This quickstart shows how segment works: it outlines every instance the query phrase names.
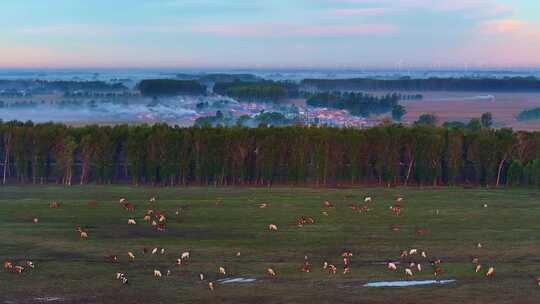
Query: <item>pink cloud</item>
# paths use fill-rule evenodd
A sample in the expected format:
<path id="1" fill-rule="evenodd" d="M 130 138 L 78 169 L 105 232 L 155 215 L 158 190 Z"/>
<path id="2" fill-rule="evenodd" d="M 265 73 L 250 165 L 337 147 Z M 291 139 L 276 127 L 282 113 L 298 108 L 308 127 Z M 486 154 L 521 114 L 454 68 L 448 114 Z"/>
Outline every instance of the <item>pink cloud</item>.
<path id="1" fill-rule="evenodd" d="M 386 8 L 351 8 L 349 9 L 337 9 L 333 11 L 334 16 L 335 15 L 344 16 L 373 16 L 382 15 L 388 12 L 390 10 Z"/>
<path id="2" fill-rule="evenodd" d="M 481 27 L 484 32 L 490 34 L 504 34 L 521 32 L 526 31 L 530 28 L 530 25 L 526 22 L 519 20 L 507 19 L 502 20 L 495 20 L 487 21 L 481 24 Z"/>
<path id="3" fill-rule="evenodd" d="M 484 64 L 492 66 L 540 66 L 540 31 L 540 24 L 511 19 L 500 19 L 483 22 L 478 28 L 474 37 L 468 43 L 464 44 L 462 49 L 457 52 L 457 58 L 465 58 L 469 61 L 483 62 Z"/>
<path id="4" fill-rule="evenodd" d="M 305 27 L 297 29 L 296 32 L 297 33 L 305 35 L 318 36 L 330 36 L 334 35 L 338 36 L 345 35 L 355 35 L 378 34 L 386 34 L 398 32 L 400 30 L 397 26 L 385 24 L 368 24 L 364 25 L 342 26 L 317 26 Z"/>
<path id="5" fill-rule="evenodd" d="M 339 26 L 306 26 L 284 25 L 209 25 L 193 27 L 182 30 L 186 32 L 192 32 L 208 34 L 220 36 L 255 37 L 276 37 L 299 36 L 345 36 L 377 34 L 387 34 L 400 31 L 398 27 L 390 24 L 365 24 L 361 25 Z"/>
<path id="6" fill-rule="evenodd" d="M 371 5 L 375 3 L 381 7 L 389 9 L 422 9 L 440 12 L 456 12 L 465 11 L 474 12 L 486 16 L 494 16 L 509 15 L 514 13 L 514 8 L 507 4 L 500 3 L 500 0 L 380 0 L 376 1 L 372 0 L 321 0 L 327 3 L 331 3 L 336 5 L 361 6 Z M 361 7 L 355 7 L 350 10 L 359 9 L 364 9 Z"/>

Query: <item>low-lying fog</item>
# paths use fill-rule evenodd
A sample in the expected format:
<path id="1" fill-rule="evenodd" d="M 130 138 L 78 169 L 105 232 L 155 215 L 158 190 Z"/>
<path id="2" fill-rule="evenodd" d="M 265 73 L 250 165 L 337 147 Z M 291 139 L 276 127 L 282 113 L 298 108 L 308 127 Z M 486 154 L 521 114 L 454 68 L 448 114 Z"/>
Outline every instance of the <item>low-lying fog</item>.
<path id="1" fill-rule="evenodd" d="M 237 118 L 243 115 L 253 116 L 263 111 L 271 111 L 282 112 L 284 108 L 262 103 L 241 103 L 234 99 L 220 96 L 202 96 L 190 97 L 184 96 L 182 97 L 152 99 L 148 98 L 141 98 L 106 101 L 76 100 L 64 99 L 60 101 L 46 102 L 39 101 L 11 102 L 4 101 L 4 106 L 0 108 L 0 119 L 7 121 L 13 120 L 26 121 L 30 120 L 38 123 L 47 122 L 60 122 L 75 125 L 96 123 L 100 124 L 133 123 L 154 123 L 161 122 L 183 126 L 191 126 L 198 117 L 214 116 L 218 110 L 225 114 Z"/>

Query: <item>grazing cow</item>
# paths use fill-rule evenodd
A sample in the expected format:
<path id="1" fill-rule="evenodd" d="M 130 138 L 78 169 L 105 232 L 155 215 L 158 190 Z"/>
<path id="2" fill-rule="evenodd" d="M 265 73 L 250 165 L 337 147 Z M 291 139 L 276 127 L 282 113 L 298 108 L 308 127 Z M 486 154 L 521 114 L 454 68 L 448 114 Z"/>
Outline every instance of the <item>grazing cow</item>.
<path id="1" fill-rule="evenodd" d="M 35 268 L 35 265 L 32 261 L 28 260 L 27 259 L 26 264 L 27 266 L 33 269 Z"/>
<path id="2" fill-rule="evenodd" d="M 224 267 L 222 267 L 222 266 L 218 268 L 218 272 L 219 274 L 224 276 L 226 275 L 226 271 Z"/>
<path id="3" fill-rule="evenodd" d="M 390 207 L 390 210 L 397 216 L 399 216 L 401 213 L 401 209 L 402 211 L 401 207 L 393 206 L 395 207 Z"/>
<path id="4" fill-rule="evenodd" d="M 5 261 L 4 264 L 4 268 L 7 269 L 12 269 L 13 267 L 13 265 L 11 261 Z"/>
<path id="5" fill-rule="evenodd" d="M 331 264 L 329 264 L 327 269 L 328 271 L 328 273 L 332 274 L 336 274 L 337 272 L 337 267 L 335 265 Z"/>
<path id="6" fill-rule="evenodd" d="M 416 249 L 410 249 L 408 254 L 411 255 L 416 255 L 418 252 L 418 250 Z"/>
<path id="7" fill-rule="evenodd" d="M 213 291 L 214 290 L 214 286 L 213 282 L 208 282 L 208 287 L 210 291 Z"/>
<path id="8" fill-rule="evenodd" d="M 350 267 L 349 266 L 345 266 L 343 272 L 343 274 L 349 274 L 350 272 Z"/>
<path id="9" fill-rule="evenodd" d="M 135 219 L 128 219 L 128 225 L 136 225 L 136 223 Z"/>
<path id="10" fill-rule="evenodd" d="M 190 252 L 188 251 L 184 252 L 181 255 L 181 259 L 184 260 L 188 260 L 190 257 Z"/>
<path id="11" fill-rule="evenodd" d="M 407 250 L 403 250 L 400 254 L 400 256 L 401 258 L 406 257 L 410 254 L 409 253 Z"/>
<path id="12" fill-rule="evenodd" d="M 153 272 L 154 277 L 159 278 L 163 277 L 162 276 L 162 274 L 159 270 L 155 269 L 154 270 L 154 274 Z"/>
<path id="13" fill-rule="evenodd" d="M 153 254 L 153 255 L 157 253 L 158 252 L 158 248 L 156 247 L 152 249 L 151 254 Z"/>
<path id="14" fill-rule="evenodd" d="M 475 268 L 475 273 L 479 273 L 481 271 L 482 265 L 481 264 L 477 264 Z"/>
<path id="15" fill-rule="evenodd" d="M 267 268 L 267 271 L 268 275 L 272 276 L 273 277 L 277 276 L 276 275 L 276 272 L 271 268 Z"/>
<path id="16" fill-rule="evenodd" d="M 370 206 L 366 203 L 367 204 L 364 204 L 362 208 L 361 207 L 360 212 L 369 212 L 372 210 L 368 207 Z"/>
<path id="17" fill-rule="evenodd" d="M 20 266 L 16 266 L 12 268 L 12 272 L 15 273 L 20 274 L 24 271 L 24 267 Z"/>
<path id="18" fill-rule="evenodd" d="M 116 263 L 120 262 L 119 261 L 117 255 L 110 255 L 110 258 L 111 262 Z"/>
<path id="19" fill-rule="evenodd" d="M 367 204 L 371 203 L 372 202 L 372 198 L 369 196 L 368 196 L 364 198 L 364 203 Z"/>
<path id="20" fill-rule="evenodd" d="M 270 231 L 274 231 L 274 232 L 278 230 L 278 229 L 277 225 L 273 224 L 269 224 L 271 225 L 268 225 L 268 230 Z"/>
<path id="21" fill-rule="evenodd" d="M 405 271 L 405 275 L 408 277 L 412 277 L 413 275 L 413 273 L 411 269 L 410 268 L 406 268 Z"/>
<path id="22" fill-rule="evenodd" d="M 424 250 L 423 252 L 422 250 L 421 255 L 423 258 L 427 258 L 427 254 Z"/>
<path id="23" fill-rule="evenodd" d="M 329 201 L 325 201 L 323 204 L 324 207 L 327 208 L 332 208 L 334 207 L 333 203 Z"/>
<path id="24" fill-rule="evenodd" d="M 268 204 L 266 203 L 261 203 L 259 206 L 260 209 L 263 209 L 268 208 Z"/>
<path id="25" fill-rule="evenodd" d="M 392 271 L 396 271 L 397 269 L 397 267 L 395 263 L 391 262 L 390 261 L 387 265 L 387 268 Z"/>
<path id="26" fill-rule="evenodd" d="M 419 273 L 420 272 L 422 271 L 422 267 L 420 263 L 419 262 L 416 266 L 416 267 Z"/>
<path id="27" fill-rule="evenodd" d="M 126 210 L 130 211 L 134 211 L 135 209 L 134 205 L 125 199 L 125 198 L 121 198 L 119 202 L 120 202 L 120 203 Z"/>
<path id="28" fill-rule="evenodd" d="M 199 276 L 200 281 L 204 281 L 204 274 L 202 273 L 200 273 Z"/>
<path id="29" fill-rule="evenodd" d="M 126 285 L 127 283 L 128 285 L 128 281 L 127 277 L 123 276 L 121 279 L 122 284 Z"/>
<path id="30" fill-rule="evenodd" d="M 434 269 L 434 275 L 437 276 L 442 273 L 442 268 L 439 266 L 435 266 Z"/>
<path id="31" fill-rule="evenodd" d="M 303 218 L 305 217 L 299 217 L 296 219 L 296 223 L 297 227 L 301 228 L 302 227 L 303 227 L 306 222 L 307 221 Z"/>
<path id="32" fill-rule="evenodd" d="M 130 261 L 131 262 L 133 262 L 135 259 L 135 255 L 130 251 L 128 251 L 127 254 Z"/>
<path id="33" fill-rule="evenodd" d="M 491 267 L 489 267 L 487 272 L 486 273 L 486 277 L 490 278 L 494 276 L 495 274 L 495 269 L 492 265 Z"/>
<path id="34" fill-rule="evenodd" d="M 88 238 L 88 236 L 87 232 L 81 230 L 80 233 L 80 238 L 84 239 Z"/>
<path id="35" fill-rule="evenodd" d="M 178 267 L 181 267 L 183 263 L 182 260 L 183 259 L 177 259 L 175 264 L 177 268 Z"/>
<path id="36" fill-rule="evenodd" d="M 162 247 L 160 251 L 161 255 L 164 255 L 165 253 L 165 249 L 163 248 Z"/>
<path id="37" fill-rule="evenodd" d="M 241 255 L 241 252 L 239 251 L 237 252 L 236 252 L 235 256 L 238 257 L 242 256 Z"/>
<path id="38" fill-rule="evenodd" d="M 161 223 L 157 225 L 156 229 L 158 232 L 162 232 L 165 231 L 165 224 L 163 223 Z"/>
<path id="39" fill-rule="evenodd" d="M 325 261 L 323 264 L 323 269 L 327 269 L 329 264 L 327 264 L 329 263 Z"/>
<path id="40" fill-rule="evenodd" d="M 143 219 L 145 222 L 150 222 L 151 220 L 151 219 L 150 215 L 145 215 Z"/>
<path id="41" fill-rule="evenodd" d="M 302 272 L 309 273 L 310 271 L 310 263 L 306 260 L 305 260 L 301 269 Z"/>
<path id="42" fill-rule="evenodd" d="M 149 200 L 150 203 L 155 203 L 156 202 L 156 198 L 155 197 L 151 197 Z"/>
<path id="43" fill-rule="evenodd" d="M 215 207 L 222 207 L 223 205 L 223 200 L 219 198 L 220 199 L 217 199 L 215 203 Z"/>

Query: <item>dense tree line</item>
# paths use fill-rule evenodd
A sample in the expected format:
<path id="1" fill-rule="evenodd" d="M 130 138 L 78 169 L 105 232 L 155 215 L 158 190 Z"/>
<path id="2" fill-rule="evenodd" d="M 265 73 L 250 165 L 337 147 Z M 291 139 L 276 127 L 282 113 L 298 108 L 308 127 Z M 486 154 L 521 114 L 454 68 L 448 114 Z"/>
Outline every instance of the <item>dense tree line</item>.
<path id="1" fill-rule="evenodd" d="M 60 80 L 56 81 L 40 80 L 0 80 L 0 89 L 9 91 L 12 90 L 28 90 L 35 93 L 40 93 L 54 91 L 68 92 L 81 90 L 86 91 L 123 91 L 129 89 L 121 83 L 109 83 L 102 81 L 66 81 Z"/>
<path id="2" fill-rule="evenodd" d="M 331 186 L 342 185 L 448 185 L 463 184 L 478 185 L 527 184 L 540 185 L 540 133 L 516 132 L 506 129 L 497 130 L 484 128 L 476 132 L 439 128 L 422 124 L 411 127 L 389 124 L 366 129 L 311 128 L 305 127 L 214 128 L 206 127 L 181 128 L 162 124 L 130 126 L 126 125 L 71 127 L 59 124 L 41 124 L 9 122 L 0 124 L 0 163 L 2 183 L 57 183 L 67 185 L 93 183 L 124 183 L 160 185 L 270 185 L 277 184 Z"/>
<path id="3" fill-rule="evenodd" d="M 237 98 L 242 101 L 276 102 L 286 98 L 296 97 L 299 95 L 298 86 L 291 82 L 277 82 L 269 81 L 249 82 L 235 81 L 233 82 L 219 82 L 214 85 L 213 91 L 218 94 L 235 98 Z"/>
<path id="4" fill-rule="evenodd" d="M 141 81 L 137 86 L 140 91 L 142 95 L 155 97 L 158 96 L 191 95 L 205 95 L 207 90 L 205 86 L 201 84 L 196 81 L 190 80 L 159 79 L 147 79 Z"/>
<path id="5" fill-rule="evenodd" d="M 540 119 L 540 107 L 537 108 L 529 109 L 523 111 L 518 114 L 517 119 L 521 121 L 530 120 Z"/>
<path id="6" fill-rule="evenodd" d="M 388 94 L 380 97 L 371 94 L 347 92 L 348 93 L 336 92 L 325 92 L 312 95 L 307 99 L 306 103 L 311 106 L 339 109 L 347 109 L 352 115 L 361 116 L 368 116 L 371 114 L 380 114 L 390 112 L 398 105 L 399 97 L 397 94 Z"/>
<path id="7" fill-rule="evenodd" d="M 398 90 L 409 91 L 488 91 L 505 92 L 528 91 L 540 91 L 540 80 L 534 77 L 483 78 L 438 78 L 414 79 L 407 77 L 394 80 L 390 80 L 363 78 L 341 79 L 305 79 L 300 83 L 304 89 L 315 89 L 324 91 L 343 90 L 377 90 L 394 91 Z"/>
<path id="8" fill-rule="evenodd" d="M 261 80 L 256 76 L 252 74 L 241 74 L 243 73 L 237 74 L 220 73 L 200 74 L 192 74 L 180 73 L 176 75 L 176 78 L 184 80 L 197 80 L 202 83 L 211 82 L 227 82 L 242 81 L 253 82 Z"/>

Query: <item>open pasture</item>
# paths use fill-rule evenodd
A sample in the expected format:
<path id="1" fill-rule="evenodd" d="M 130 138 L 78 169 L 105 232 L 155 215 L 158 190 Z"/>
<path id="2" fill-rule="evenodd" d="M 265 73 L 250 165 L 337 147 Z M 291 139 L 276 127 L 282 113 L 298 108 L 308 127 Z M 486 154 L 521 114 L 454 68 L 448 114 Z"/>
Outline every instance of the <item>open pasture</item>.
<path id="1" fill-rule="evenodd" d="M 406 188 L 324 189 L 302 188 L 159 188 L 116 186 L 85 186 L 81 187 L 0 187 L 0 259 L 25 267 L 20 275 L 4 268 L 0 272 L 0 303 L 316 303 L 539 303 L 540 289 L 536 281 L 540 274 L 540 238 L 538 234 L 540 213 L 540 192 L 536 189 L 512 189 Z M 427 286 L 379 288 L 363 287 L 369 281 L 434 280 L 457 280 L 450 284 Z M 160 231 L 143 219 L 151 206 L 166 216 L 164 231 Z M 390 210 L 399 195 L 404 199 L 400 216 Z M 363 207 L 365 196 L 371 196 L 370 211 L 353 210 L 350 205 Z M 351 252 L 349 273 L 344 274 L 343 252 Z M 314 223 L 298 227 L 296 219 L 301 216 L 314 219 Z M 130 212 L 118 201 L 125 197 L 136 209 Z M 335 265 L 338 271 L 333 275 L 323 268 L 324 262 Z M 217 280 L 224 279 L 256 279 L 252 283 L 236 280 L 224 285 Z M 180 266 L 174 265 L 184 251 L 191 254 Z M 418 254 L 400 258 L 401 251 L 417 249 Z M 115 275 L 122 272 L 129 281 L 124 285 Z M 388 270 L 388 261 L 398 262 L 396 271 Z M 477 274 L 472 259 L 478 258 L 481 269 Z M 410 262 L 421 263 L 422 271 L 408 266 Z M 89 237 L 82 239 L 76 229 L 78 225 Z M 311 272 L 302 272 L 306 256 Z M 491 265 L 496 274 L 489 278 L 485 275 Z M 406 277 L 405 268 L 412 268 L 413 277 Z M 53 200 L 59 203 L 58 209 L 48 207 Z M 269 224 L 275 224 L 278 231 L 269 231 Z M 159 270 L 163 277 L 154 277 L 154 270 Z M 33 269 L 25 264 L 28 259 L 34 263 Z M 440 259 L 441 264 L 433 266 L 429 263 Z M 212 292 L 207 285 L 210 281 L 215 285 Z M 136 224 L 128 226 L 128 219 L 134 219 Z M 434 271 L 438 266 L 441 272 L 435 277 Z M 226 274 L 217 273 L 222 266 Z M 333 207 L 323 206 L 329 200 Z M 269 275 L 268 267 L 277 274 Z M 135 256 L 131 262 L 127 252 Z"/>

